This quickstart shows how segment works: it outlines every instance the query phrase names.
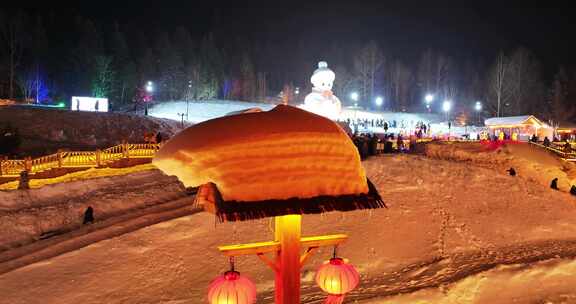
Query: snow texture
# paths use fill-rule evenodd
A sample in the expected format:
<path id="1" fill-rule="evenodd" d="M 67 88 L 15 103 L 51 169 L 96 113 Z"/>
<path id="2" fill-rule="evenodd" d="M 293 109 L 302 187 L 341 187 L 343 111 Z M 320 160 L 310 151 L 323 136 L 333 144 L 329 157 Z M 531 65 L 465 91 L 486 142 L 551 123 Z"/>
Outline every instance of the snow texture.
<path id="1" fill-rule="evenodd" d="M 0 191 L 0 251 L 30 243 L 46 234 L 59 233 L 73 229 L 82 225 L 84 213 L 88 206 L 92 206 L 96 220 L 106 219 L 136 209 L 172 200 L 184 195 L 184 186 L 174 177 L 167 177 L 157 170 L 151 170 L 127 175 L 89 179 L 49 185 L 37 189 L 25 190 Z"/>
<path id="2" fill-rule="evenodd" d="M 390 209 L 303 216 L 303 234 L 307 236 L 325 234 L 346 233 L 351 238 L 339 248 L 339 255 L 350 259 L 361 274 L 360 286 L 348 296 L 349 303 L 391 303 L 450 303 L 543 303 L 543 299 L 558 303 L 567 303 L 575 297 L 573 274 L 575 270 L 573 261 L 530 264 L 537 261 L 558 257 L 574 258 L 576 254 L 576 206 L 574 198 L 567 193 L 551 190 L 530 176 L 522 165 L 517 176 L 509 176 L 487 155 L 465 159 L 454 151 L 445 156 L 438 152 L 435 158 L 405 155 L 374 157 L 364 162 L 368 177 L 374 182 Z M 219 254 L 216 247 L 220 245 L 270 240 L 273 236 L 271 220 L 216 224 L 213 216 L 206 212 L 162 223 L 111 239 L 38 263 L 0 275 L 0 304 L 139 303 L 205 303 L 208 283 L 228 268 L 227 258 Z M 273 303 L 274 274 L 253 255 L 236 259 L 236 269 L 256 282 L 259 296 L 257 303 Z M 325 296 L 313 282 L 314 270 L 331 255 L 332 248 L 322 248 L 303 268 L 302 303 L 321 303 Z M 525 162 L 519 158 L 506 156 L 505 148 L 484 152 L 472 149 L 464 152 L 470 154 L 493 153 L 496 160 Z M 527 160 L 539 155 L 537 150 L 522 150 Z M 536 165 L 553 170 L 554 160 Z M 153 188 L 151 192 L 168 193 L 166 189 Z M 127 190 L 125 196 L 135 195 L 139 190 Z M 499 264 L 519 264 L 495 268 Z M 398 298 L 385 298 L 406 293 Z"/>

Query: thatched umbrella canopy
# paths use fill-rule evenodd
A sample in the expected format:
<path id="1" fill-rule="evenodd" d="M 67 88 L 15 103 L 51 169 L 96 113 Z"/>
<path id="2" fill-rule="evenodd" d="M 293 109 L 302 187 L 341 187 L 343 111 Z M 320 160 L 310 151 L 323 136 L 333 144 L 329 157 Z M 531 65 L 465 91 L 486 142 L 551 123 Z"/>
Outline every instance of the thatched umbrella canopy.
<path id="1" fill-rule="evenodd" d="M 335 210 L 344 211 L 386 207 L 377 190 L 366 177 L 357 149 L 341 127 L 327 118 L 293 107 L 280 105 L 267 112 L 248 113 L 217 118 L 192 126 L 175 136 L 160 149 L 153 161 L 156 166 L 168 174 L 177 176 L 188 187 L 200 187 L 196 200 L 223 221 L 237 221 L 292 214 L 322 213 Z"/>

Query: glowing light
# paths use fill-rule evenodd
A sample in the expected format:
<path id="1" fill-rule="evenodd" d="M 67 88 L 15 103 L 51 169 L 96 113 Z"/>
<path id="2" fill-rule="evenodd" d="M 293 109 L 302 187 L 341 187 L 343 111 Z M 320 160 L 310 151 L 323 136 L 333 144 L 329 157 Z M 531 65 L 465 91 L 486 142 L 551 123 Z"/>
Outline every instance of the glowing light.
<path id="1" fill-rule="evenodd" d="M 210 304 L 251 304 L 255 303 L 256 297 L 256 288 L 253 282 L 247 278 L 240 275 L 240 273 L 235 271 L 229 271 L 218 277 L 210 283 L 208 294 L 208 300 Z"/>
<path id="2" fill-rule="evenodd" d="M 321 266 L 316 273 L 315 280 L 321 289 L 331 295 L 343 295 L 353 290 L 358 285 L 360 278 L 358 273 L 354 267 L 341 258 L 332 258 Z"/>
<path id="3" fill-rule="evenodd" d="M 443 111 L 445 112 L 449 112 L 451 110 L 452 102 L 453 101 L 447 100 L 443 102 Z"/>
<path id="4" fill-rule="evenodd" d="M 150 81 L 148 81 L 146 85 L 146 90 L 148 93 L 152 93 L 154 91 L 154 87 L 152 82 Z"/>
<path id="5" fill-rule="evenodd" d="M 81 111 L 102 112 L 108 112 L 108 98 L 103 98 L 83 97 L 73 96 L 71 99 L 71 111 Z"/>
<path id="6" fill-rule="evenodd" d="M 427 94 L 425 97 L 425 99 L 426 103 L 430 103 L 434 101 L 434 95 L 431 94 Z"/>
<path id="7" fill-rule="evenodd" d="M 477 101 L 475 105 L 475 110 L 479 112 L 480 111 L 482 110 L 482 105 L 480 101 Z"/>
<path id="8" fill-rule="evenodd" d="M 353 92 L 350 94 L 350 98 L 354 101 L 358 101 L 359 97 L 359 94 L 357 92 Z"/>
<path id="9" fill-rule="evenodd" d="M 382 97 L 381 98 L 380 96 L 376 98 L 375 101 L 376 105 L 378 106 L 382 106 L 383 102 L 384 101 Z"/>

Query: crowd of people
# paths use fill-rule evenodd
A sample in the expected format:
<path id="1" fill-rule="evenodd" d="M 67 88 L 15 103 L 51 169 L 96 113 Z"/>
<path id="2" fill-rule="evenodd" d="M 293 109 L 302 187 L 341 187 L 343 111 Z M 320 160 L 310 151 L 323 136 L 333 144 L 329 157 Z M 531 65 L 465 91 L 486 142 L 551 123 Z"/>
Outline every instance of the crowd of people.
<path id="1" fill-rule="evenodd" d="M 421 135 L 430 133 L 431 127 L 429 123 L 427 124 L 422 121 L 409 121 L 403 120 L 399 121 L 395 120 L 388 121 L 383 119 L 346 119 L 345 121 L 351 129 L 358 133 L 360 129 L 361 130 L 367 130 L 377 128 L 382 128 L 386 134 L 390 128 L 391 129 L 410 131 L 413 131 L 417 134 L 419 131 Z"/>
<path id="2" fill-rule="evenodd" d="M 352 140 L 357 148 L 362 159 L 382 153 L 386 153 L 405 152 L 412 151 L 416 142 L 416 138 L 413 136 L 407 138 L 401 135 L 402 134 L 395 135 L 391 133 L 380 134 L 368 133 L 354 133 L 352 136 Z M 407 139 L 409 139 L 409 143 L 407 143 Z"/>

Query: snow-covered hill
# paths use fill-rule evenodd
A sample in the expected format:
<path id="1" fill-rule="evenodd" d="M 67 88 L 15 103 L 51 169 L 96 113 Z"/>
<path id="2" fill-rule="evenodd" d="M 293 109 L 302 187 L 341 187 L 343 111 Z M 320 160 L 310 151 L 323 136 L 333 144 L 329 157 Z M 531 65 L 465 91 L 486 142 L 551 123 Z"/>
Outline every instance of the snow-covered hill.
<path id="1" fill-rule="evenodd" d="M 180 114 L 186 114 L 188 106 L 188 121 L 192 123 L 196 123 L 223 116 L 231 112 L 239 111 L 254 108 L 259 108 L 265 111 L 272 109 L 276 104 L 221 100 L 204 100 L 202 101 L 178 101 L 160 102 L 150 107 L 149 114 L 156 117 L 177 120 L 181 120 Z M 385 112 L 379 112 L 350 108 L 344 108 L 340 118 L 341 120 L 352 119 L 383 119 L 389 121 L 395 120 L 399 123 L 404 120 L 408 125 L 411 121 L 414 124 L 419 121 L 427 123 L 438 123 L 442 121 L 443 117 L 442 115 L 423 113 Z"/>
<path id="2" fill-rule="evenodd" d="M 131 114 L 115 113 L 79 112 L 48 108 L 36 108 L 21 106 L 6 106 L 0 108 L 0 126 L 8 124 L 17 129 L 23 139 L 21 150 L 27 155 L 43 155 L 61 148 L 80 149 L 93 149 L 97 147 L 109 147 L 120 143 L 124 140 L 131 142 L 143 142 L 145 132 L 162 132 L 170 136 L 179 131 L 180 126 L 179 122 Z"/>

